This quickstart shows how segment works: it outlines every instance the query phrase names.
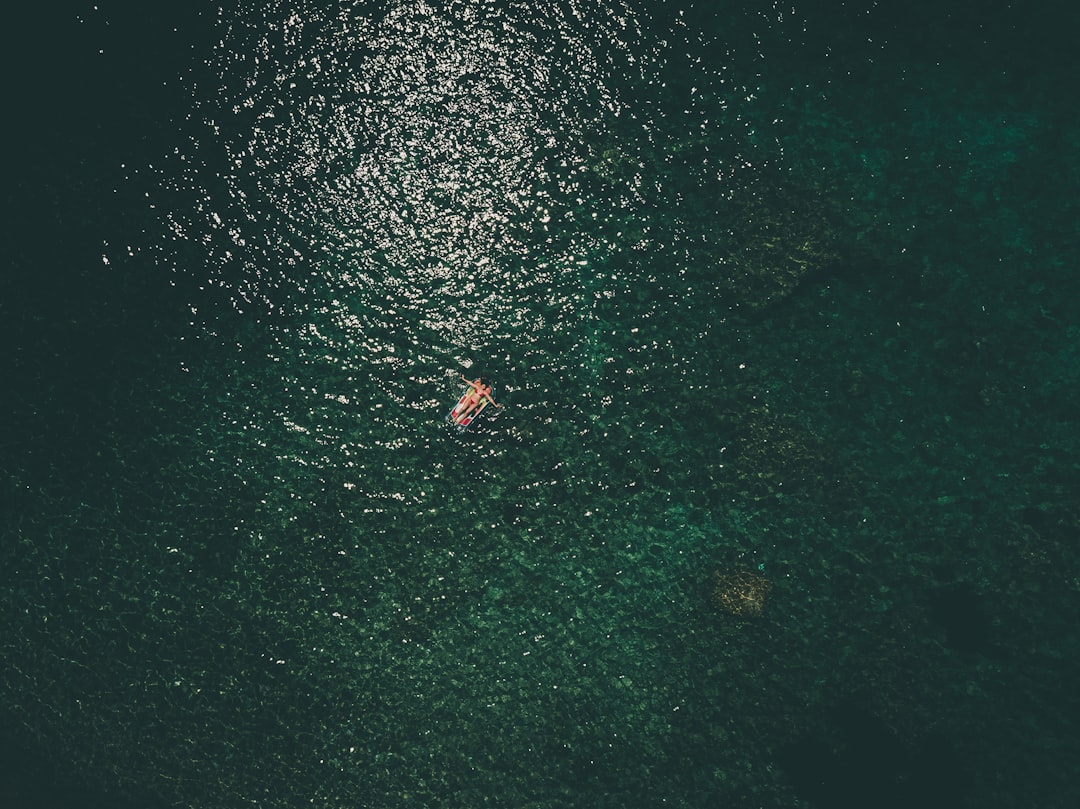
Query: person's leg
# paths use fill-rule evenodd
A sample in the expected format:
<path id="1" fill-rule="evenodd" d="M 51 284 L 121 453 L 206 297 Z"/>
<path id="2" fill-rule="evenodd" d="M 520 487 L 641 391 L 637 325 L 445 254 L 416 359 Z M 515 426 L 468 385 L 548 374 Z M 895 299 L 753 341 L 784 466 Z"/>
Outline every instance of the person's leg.
<path id="1" fill-rule="evenodd" d="M 477 403 L 474 399 L 470 397 L 464 401 L 462 408 L 457 413 L 456 419 L 459 423 L 467 417 L 475 408 Z"/>
<path id="2" fill-rule="evenodd" d="M 464 396 L 455 408 L 455 413 L 462 414 L 470 407 L 474 400 L 471 390 Z"/>

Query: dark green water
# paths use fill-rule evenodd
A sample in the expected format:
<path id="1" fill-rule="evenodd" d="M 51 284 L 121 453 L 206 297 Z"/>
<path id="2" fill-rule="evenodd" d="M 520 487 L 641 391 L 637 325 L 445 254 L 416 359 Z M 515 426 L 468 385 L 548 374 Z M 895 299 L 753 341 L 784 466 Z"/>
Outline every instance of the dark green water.
<path id="1" fill-rule="evenodd" d="M 1080 119 L 1074 102 L 1076 9 L 1062 2 L 1015 8 L 962 3 L 707 4 L 585 1 L 269 3 L 165 11 L 105 2 L 13 16 L 4 49 L 9 88 L 4 274 L 0 291 L 5 417 L 0 439 L 0 627 L 3 805 L 186 807 L 1073 807 L 1079 799 L 1080 279 Z M 488 375 L 505 407 L 462 435 L 443 423 L 463 373 Z M 740 577 L 766 593 L 760 615 L 732 615 L 713 587 Z"/>

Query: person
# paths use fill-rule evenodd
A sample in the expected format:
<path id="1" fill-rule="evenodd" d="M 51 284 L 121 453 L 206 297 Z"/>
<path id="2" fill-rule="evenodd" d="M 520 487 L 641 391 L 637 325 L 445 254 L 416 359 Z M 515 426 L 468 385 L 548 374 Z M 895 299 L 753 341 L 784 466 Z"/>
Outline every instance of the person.
<path id="1" fill-rule="evenodd" d="M 461 379 L 471 386 L 466 394 L 464 399 L 455 410 L 454 418 L 456 423 L 460 423 L 478 408 L 485 399 L 496 407 L 501 407 L 491 396 L 492 388 L 484 383 L 482 379 L 470 380 L 462 374 Z"/>

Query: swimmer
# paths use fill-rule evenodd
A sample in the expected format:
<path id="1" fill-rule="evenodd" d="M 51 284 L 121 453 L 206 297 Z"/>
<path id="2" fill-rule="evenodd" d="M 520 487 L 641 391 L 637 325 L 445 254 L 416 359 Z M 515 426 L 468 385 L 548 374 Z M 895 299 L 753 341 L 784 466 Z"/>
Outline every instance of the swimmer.
<path id="1" fill-rule="evenodd" d="M 462 380 L 466 382 L 470 387 L 464 398 L 455 409 L 454 416 L 454 421 L 459 424 L 479 407 L 485 400 L 498 408 L 502 406 L 491 398 L 492 388 L 484 383 L 481 378 L 470 380 L 461 374 Z"/>

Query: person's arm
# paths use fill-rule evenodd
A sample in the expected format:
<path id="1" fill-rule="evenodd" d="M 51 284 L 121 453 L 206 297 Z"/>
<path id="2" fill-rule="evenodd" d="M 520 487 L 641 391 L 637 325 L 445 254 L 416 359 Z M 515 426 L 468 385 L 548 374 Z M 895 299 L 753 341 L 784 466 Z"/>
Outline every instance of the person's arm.
<path id="1" fill-rule="evenodd" d="M 497 408 L 503 407 L 487 394 L 484 394 L 484 398 L 486 399 Z"/>

